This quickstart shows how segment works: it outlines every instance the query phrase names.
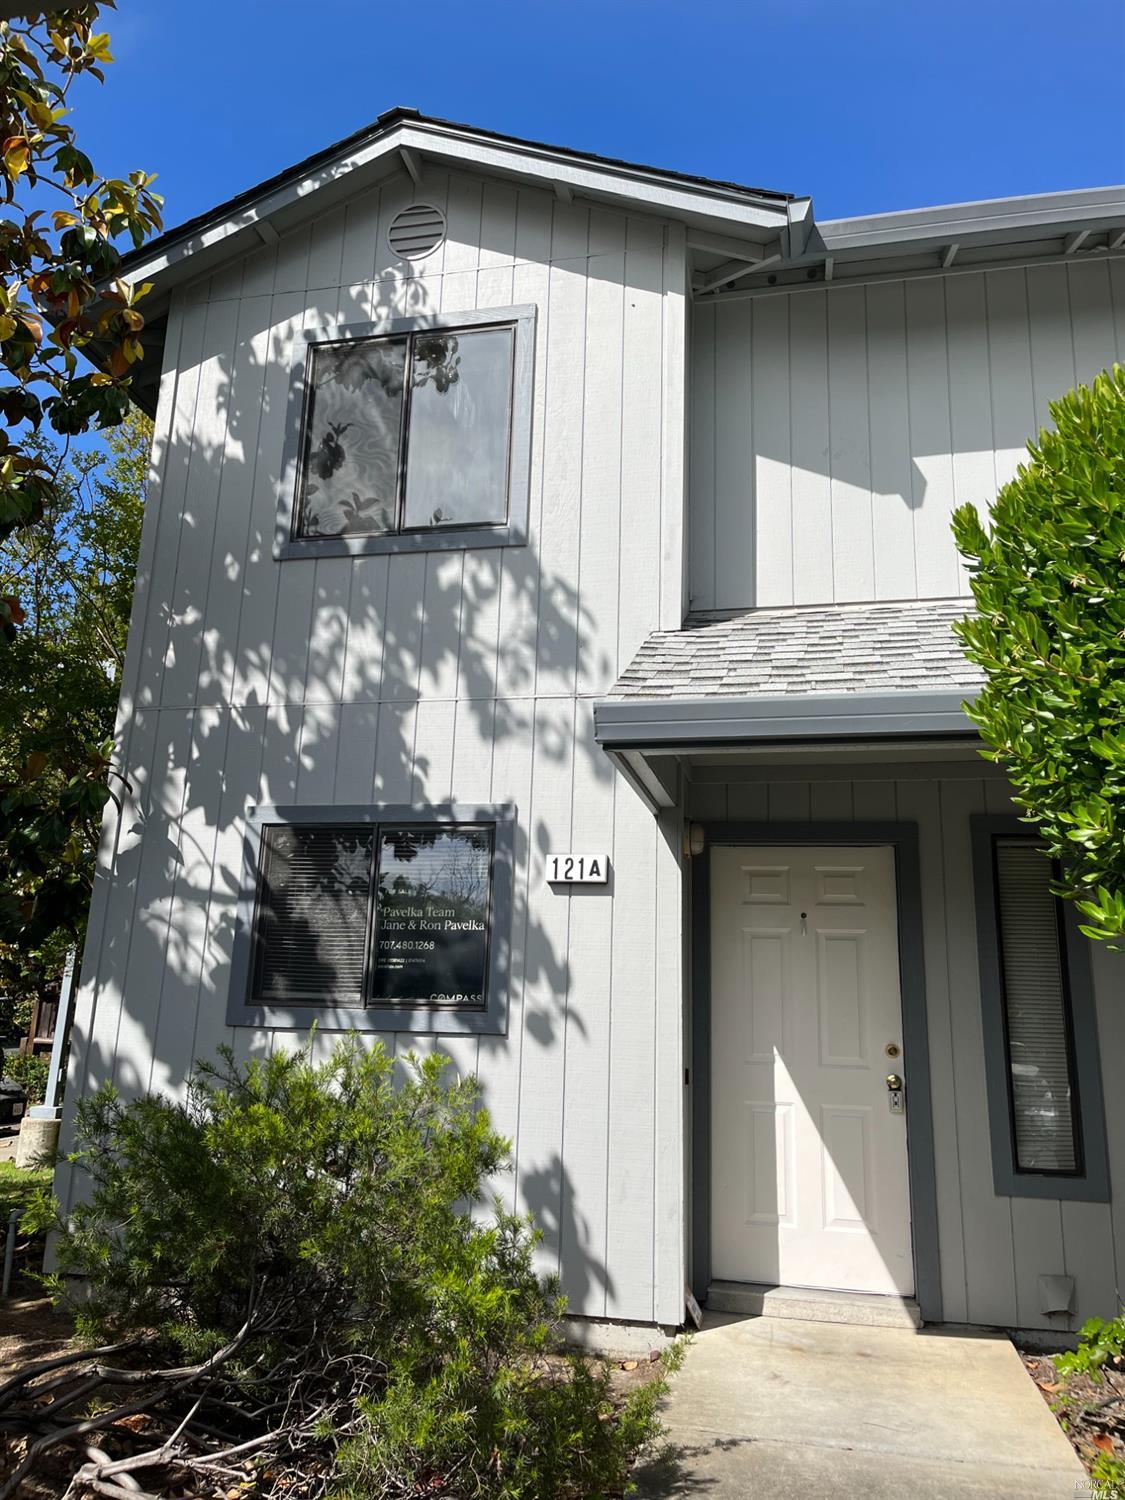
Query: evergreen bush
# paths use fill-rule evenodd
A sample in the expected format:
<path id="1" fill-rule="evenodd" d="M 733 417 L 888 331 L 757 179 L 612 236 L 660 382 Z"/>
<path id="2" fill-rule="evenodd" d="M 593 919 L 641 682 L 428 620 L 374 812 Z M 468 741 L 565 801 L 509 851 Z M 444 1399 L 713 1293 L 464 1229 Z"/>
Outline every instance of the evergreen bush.
<path id="1" fill-rule="evenodd" d="M 1012 782 L 1018 803 L 1041 834 L 1045 849 L 1059 864 L 1061 893 L 1076 901 L 1088 936 L 1117 943 L 1125 938 L 1125 368 L 1117 365 L 1049 406 L 1054 426 L 1029 447 L 1029 461 L 997 495 L 987 530 L 972 505 L 962 506 L 953 517 L 956 545 L 972 564 L 972 590 L 979 613 L 957 627 L 969 658 L 984 669 L 987 683 L 969 712 Z"/>
<path id="2" fill-rule="evenodd" d="M 59 1294 L 78 1276 L 84 1289 L 72 1302 L 82 1337 L 104 1345 L 139 1340 L 127 1358 L 151 1376 L 142 1446 L 156 1450 L 187 1419 L 173 1446 L 180 1470 L 201 1478 L 219 1450 L 236 1448 L 253 1459 L 258 1493 L 369 1497 L 456 1496 L 460 1500 L 592 1500 L 626 1493 L 633 1456 L 656 1435 L 659 1380 L 617 1401 L 602 1362 L 552 1353 L 563 1298 L 533 1267 L 534 1234 L 526 1220 L 484 1203 L 482 1190 L 507 1163 L 507 1144 L 493 1129 L 474 1080 L 449 1081 L 444 1058 L 411 1059 L 401 1080 L 380 1044 L 367 1051 L 353 1036 L 316 1065 L 304 1051 L 239 1065 L 227 1051 L 216 1066 L 199 1066 L 183 1103 L 151 1094 L 127 1103 L 108 1087 L 78 1107 L 76 1163 L 88 1190 L 65 1222 L 55 1214 Z M 97 1425 L 113 1433 L 115 1392 Z"/>

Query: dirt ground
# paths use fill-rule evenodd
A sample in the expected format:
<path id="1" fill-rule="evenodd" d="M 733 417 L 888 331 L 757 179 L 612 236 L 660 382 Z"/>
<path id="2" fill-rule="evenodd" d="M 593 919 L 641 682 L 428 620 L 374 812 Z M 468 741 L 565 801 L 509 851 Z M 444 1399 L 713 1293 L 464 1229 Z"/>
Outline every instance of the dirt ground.
<path id="1" fill-rule="evenodd" d="M 1125 1460 L 1125 1369 L 1114 1370 L 1107 1367 L 1102 1381 L 1095 1382 L 1082 1375 L 1069 1377 L 1064 1384 L 1049 1356 L 1021 1351 L 1021 1356 L 1029 1374 L 1070 1440 L 1081 1461 L 1088 1469 L 1100 1452 Z"/>
<path id="2" fill-rule="evenodd" d="M 49 1358 L 66 1351 L 71 1345 L 72 1325 L 67 1317 L 56 1312 L 48 1298 L 26 1298 L 0 1303 L 0 1380 L 16 1373 L 28 1362 Z"/>

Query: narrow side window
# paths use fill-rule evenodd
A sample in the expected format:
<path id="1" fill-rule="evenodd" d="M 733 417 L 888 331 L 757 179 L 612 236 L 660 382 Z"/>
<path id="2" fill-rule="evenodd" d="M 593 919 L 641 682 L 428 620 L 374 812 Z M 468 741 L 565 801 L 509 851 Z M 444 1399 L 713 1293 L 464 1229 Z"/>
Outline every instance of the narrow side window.
<path id="1" fill-rule="evenodd" d="M 1074 1069 L 1073 1024 L 1065 971 L 1065 952 L 1057 898 L 1051 890 L 1052 870 L 1047 858 L 1029 840 L 999 838 L 994 849 L 1008 1078 L 1015 1170 L 1074 1174 L 1082 1171 L 1077 1082 Z"/>
<path id="2" fill-rule="evenodd" d="M 1097 1202 L 1109 1202 L 1110 1192 L 1096 1007 L 1089 941 L 1082 936 L 1075 907 L 1054 894 L 1055 869 L 1026 826 L 1012 816 L 978 815 L 971 819 L 983 1048 L 994 1186 L 997 1195 Z"/>

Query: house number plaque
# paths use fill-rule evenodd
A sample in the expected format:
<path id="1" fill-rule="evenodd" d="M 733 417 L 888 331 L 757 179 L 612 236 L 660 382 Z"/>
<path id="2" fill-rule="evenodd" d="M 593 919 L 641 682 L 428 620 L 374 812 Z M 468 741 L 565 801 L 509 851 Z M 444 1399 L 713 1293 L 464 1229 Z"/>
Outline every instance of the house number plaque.
<path id="1" fill-rule="evenodd" d="M 608 857 L 602 854 L 561 853 L 548 855 L 546 859 L 546 881 L 550 884 L 593 883 L 606 883 L 608 879 Z"/>

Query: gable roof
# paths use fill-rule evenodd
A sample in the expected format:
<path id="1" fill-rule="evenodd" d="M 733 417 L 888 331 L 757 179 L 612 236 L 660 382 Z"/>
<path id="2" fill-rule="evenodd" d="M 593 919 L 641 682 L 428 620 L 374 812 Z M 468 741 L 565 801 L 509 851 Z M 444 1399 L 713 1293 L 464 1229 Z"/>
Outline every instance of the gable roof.
<path id="1" fill-rule="evenodd" d="M 145 360 L 134 375 L 133 396 L 148 411 L 154 408 L 168 302 L 175 287 L 214 272 L 400 172 L 422 182 L 427 163 L 533 185 L 568 202 L 575 197 L 636 213 L 651 213 L 686 225 L 694 295 L 715 298 L 836 281 L 895 275 L 941 274 L 993 264 L 1121 253 L 1125 247 L 1125 189 L 1093 189 L 815 223 L 810 198 L 641 164 L 453 122 L 398 105 L 373 122 L 157 237 L 123 259 L 121 274 L 154 287 L 146 303 Z"/>
<path id="2" fill-rule="evenodd" d="M 630 162 L 426 116 L 402 105 L 381 114 L 373 123 L 166 232 L 125 257 L 121 270 L 128 278 L 153 280 L 158 298 L 185 274 L 195 278 L 222 262 L 266 242 L 404 167 L 417 181 L 425 161 L 519 179 L 546 188 L 567 199 L 576 195 L 683 219 L 701 229 L 743 237 L 763 245 L 788 225 L 794 195 Z"/>
<path id="3" fill-rule="evenodd" d="M 651 213 L 682 222 L 725 255 L 732 251 L 752 263 L 767 253 L 798 253 L 807 235 L 809 203 L 790 194 L 646 165 L 522 138 L 425 115 L 401 105 L 381 114 L 374 122 L 158 236 L 122 259 L 120 275 L 153 285 L 144 307 L 146 360 L 135 372 L 132 396 L 145 410 L 154 410 L 167 307 L 174 290 L 262 247 L 388 178 L 405 171 L 418 183 L 429 164 L 525 183 L 569 201 L 576 196 L 627 211 Z"/>
<path id="4" fill-rule="evenodd" d="M 478 140 L 520 153 L 541 163 L 591 168 L 614 174 L 639 186 L 643 183 L 676 185 L 708 195 L 779 206 L 780 213 L 795 195 L 665 168 L 658 168 L 569 147 L 549 144 L 422 114 L 412 107 L 396 106 L 378 116 L 374 122 L 313 153 L 272 176 L 168 230 L 125 258 L 123 268 L 128 275 L 210 226 L 255 207 L 272 196 L 364 148 L 399 133 L 397 127 L 409 125 L 413 133 L 398 149 L 426 151 L 428 142 L 420 145 L 413 140 L 413 134 L 428 132 L 435 146 L 441 139 L 452 145 Z M 565 182 L 566 177 L 551 173 L 550 186 Z"/>

